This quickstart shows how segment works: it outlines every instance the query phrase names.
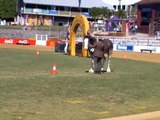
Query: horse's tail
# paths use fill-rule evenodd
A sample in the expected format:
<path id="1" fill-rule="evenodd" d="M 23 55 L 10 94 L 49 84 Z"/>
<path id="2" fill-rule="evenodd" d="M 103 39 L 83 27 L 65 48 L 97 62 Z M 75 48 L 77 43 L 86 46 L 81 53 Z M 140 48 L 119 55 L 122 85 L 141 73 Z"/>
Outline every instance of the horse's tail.
<path id="1" fill-rule="evenodd" d="M 112 55 L 113 51 L 113 44 L 111 40 L 109 40 L 110 42 L 109 53 L 109 57 Z"/>
<path id="2" fill-rule="evenodd" d="M 111 40 L 107 39 L 108 40 L 107 45 L 107 52 L 109 58 L 112 54 L 113 52 L 113 44 Z"/>

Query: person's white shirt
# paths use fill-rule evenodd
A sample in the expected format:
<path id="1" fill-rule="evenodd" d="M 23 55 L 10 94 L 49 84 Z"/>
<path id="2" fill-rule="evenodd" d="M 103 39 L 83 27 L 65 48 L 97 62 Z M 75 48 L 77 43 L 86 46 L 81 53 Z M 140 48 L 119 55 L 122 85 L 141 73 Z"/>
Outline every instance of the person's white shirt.
<path id="1" fill-rule="evenodd" d="M 138 27 L 136 24 L 135 26 L 136 30 Z"/>
<path id="2" fill-rule="evenodd" d="M 89 38 L 85 37 L 84 40 L 84 49 L 88 49 L 88 44 Z"/>

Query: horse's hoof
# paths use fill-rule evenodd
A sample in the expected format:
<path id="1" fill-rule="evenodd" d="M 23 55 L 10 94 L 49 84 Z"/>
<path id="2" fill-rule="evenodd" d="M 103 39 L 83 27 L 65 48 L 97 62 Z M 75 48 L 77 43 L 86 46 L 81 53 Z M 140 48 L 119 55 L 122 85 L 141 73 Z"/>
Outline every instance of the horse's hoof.
<path id="1" fill-rule="evenodd" d="M 108 66 L 107 71 L 109 74 L 111 71 L 111 70 Z"/>
<path id="2" fill-rule="evenodd" d="M 89 73 L 94 73 L 94 71 L 95 70 L 91 69 L 90 68 Z"/>

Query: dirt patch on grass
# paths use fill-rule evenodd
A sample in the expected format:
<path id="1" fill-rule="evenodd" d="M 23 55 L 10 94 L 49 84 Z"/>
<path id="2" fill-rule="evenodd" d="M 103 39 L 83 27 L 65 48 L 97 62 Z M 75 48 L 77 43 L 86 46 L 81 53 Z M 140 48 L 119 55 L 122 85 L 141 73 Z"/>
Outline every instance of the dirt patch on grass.
<path id="1" fill-rule="evenodd" d="M 152 53 L 148 53 L 132 52 L 126 52 L 118 51 L 114 51 L 112 57 L 127 59 L 138 60 L 152 62 L 156 62 L 160 63 L 160 54 Z M 16 45 L 4 44 L 0 44 L 0 48 L 15 48 L 22 49 L 35 50 L 50 51 L 54 51 L 54 48 L 53 47 L 39 46 L 33 46 L 27 45 L 29 46 L 25 45 Z"/>
<path id="2" fill-rule="evenodd" d="M 116 57 L 126 59 L 138 60 L 152 62 L 156 62 L 160 63 L 160 54 L 156 53 L 147 53 L 133 52 L 124 52 L 114 51 L 112 57 Z"/>
<path id="3" fill-rule="evenodd" d="M 112 118 L 102 119 L 98 119 L 101 120 L 160 120 L 160 111 L 156 111 L 154 112 L 145 113 L 141 114 L 131 115 L 119 117 Z"/>
<path id="4" fill-rule="evenodd" d="M 39 46 L 25 45 L 19 45 L 5 44 L 0 44 L 0 48 L 11 48 L 22 49 L 35 50 L 48 51 L 54 51 L 54 48 L 53 47 L 43 46 Z"/>

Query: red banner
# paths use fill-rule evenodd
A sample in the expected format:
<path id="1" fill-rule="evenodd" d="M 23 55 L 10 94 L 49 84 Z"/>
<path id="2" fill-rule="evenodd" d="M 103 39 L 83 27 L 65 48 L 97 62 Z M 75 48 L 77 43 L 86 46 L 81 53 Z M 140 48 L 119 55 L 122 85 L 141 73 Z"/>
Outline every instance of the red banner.
<path id="1" fill-rule="evenodd" d="M 19 38 L 0 38 L 0 43 L 3 44 L 11 44 L 24 45 L 35 45 L 35 40 L 25 39 L 21 38 L 23 39 Z"/>
<path id="2" fill-rule="evenodd" d="M 36 45 L 36 40 L 32 39 L 17 38 L 0 38 L 0 44 L 8 44 L 23 45 Z M 58 43 L 65 43 L 65 40 L 53 39 L 52 40 L 48 40 L 46 44 L 46 46 L 50 46 L 53 47 Z"/>

